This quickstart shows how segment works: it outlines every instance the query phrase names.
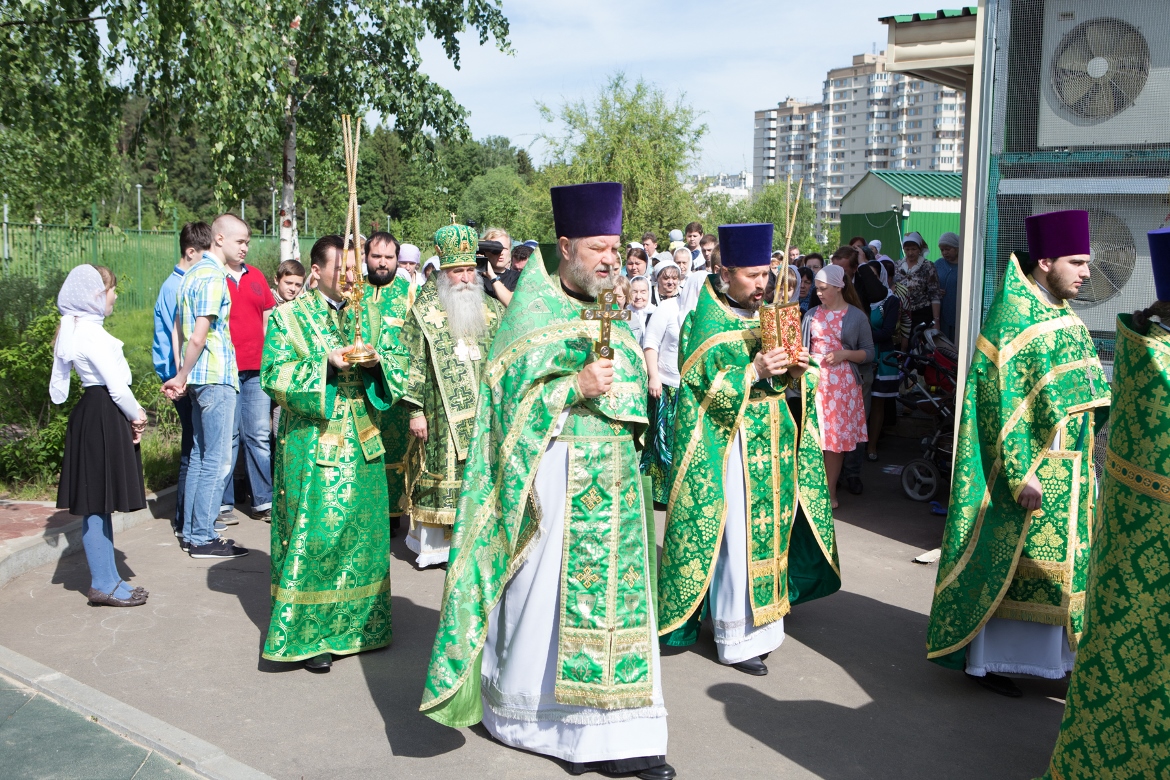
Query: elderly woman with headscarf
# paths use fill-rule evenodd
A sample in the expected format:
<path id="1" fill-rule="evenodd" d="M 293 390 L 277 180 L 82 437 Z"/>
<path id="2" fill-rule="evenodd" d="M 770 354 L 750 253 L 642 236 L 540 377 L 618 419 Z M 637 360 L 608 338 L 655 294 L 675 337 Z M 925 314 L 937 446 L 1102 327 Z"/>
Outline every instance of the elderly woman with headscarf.
<path id="1" fill-rule="evenodd" d="M 70 393 L 71 373 L 75 372 L 81 381 L 83 395 L 69 415 L 56 506 L 83 518 L 82 543 L 92 577 L 87 596 L 92 606 L 132 607 L 145 603 L 148 592 L 123 582 L 116 568 L 113 543 L 112 512 L 133 512 L 146 506 L 139 442 L 146 426 L 146 414 L 131 392 L 131 372 L 122 350 L 122 343 L 104 330 L 103 321 L 112 311 L 116 296 L 116 276 L 106 268 L 82 264 L 71 271 L 61 288 L 57 304 L 61 319 L 54 346 L 54 359 L 49 389 L 52 402 L 63 405 Z"/>
<path id="2" fill-rule="evenodd" d="M 897 268 L 895 281 L 905 284 L 912 327 L 925 324 L 935 329 L 939 329 L 941 294 L 940 286 L 935 264 L 926 259 L 927 244 L 919 232 L 910 232 L 905 235 L 903 246 L 904 258 Z"/>
<path id="3" fill-rule="evenodd" d="M 833 508 L 838 506 L 836 483 L 841 472 L 845 454 L 854 450 L 859 442 L 867 441 L 866 418 L 859 365 L 873 362 L 875 354 L 868 317 L 859 307 L 857 298 L 842 267 L 830 264 L 816 274 L 815 284 L 821 303 L 809 311 L 802 324 L 802 342 L 820 366 L 821 378 L 817 389 L 816 400 L 829 491 Z"/>

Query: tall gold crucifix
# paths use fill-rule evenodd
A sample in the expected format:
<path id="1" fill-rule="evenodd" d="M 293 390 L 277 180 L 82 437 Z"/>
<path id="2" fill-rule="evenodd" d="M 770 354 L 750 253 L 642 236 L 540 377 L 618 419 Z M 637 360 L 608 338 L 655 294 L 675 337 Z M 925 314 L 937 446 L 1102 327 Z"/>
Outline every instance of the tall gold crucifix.
<path id="1" fill-rule="evenodd" d="M 612 290 L 607 290 L 602 295 L 597 308 L 585 308 L 581 313 L 581 318 L 588 321 L 600 321 L 600 330 L 599 339 L 594 342 L 593 350 L 594 354 L 603 359 L 613 359 L 613 353 L 611 345 L 611 324 L 613 320 L 629 321 L 631 317 L 630 311 L 624 308 L 615 312 L 613 307 L 617 305 L 616 297 Z"/>

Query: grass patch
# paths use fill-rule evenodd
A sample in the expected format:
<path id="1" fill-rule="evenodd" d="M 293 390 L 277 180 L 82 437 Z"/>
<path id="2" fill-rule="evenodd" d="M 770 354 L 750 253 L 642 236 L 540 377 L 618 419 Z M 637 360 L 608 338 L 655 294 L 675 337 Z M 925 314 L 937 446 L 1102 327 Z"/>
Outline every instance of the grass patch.
<path id="1" fill-rule="evenodd" d="M 177 484 L 180 455 L 180 437 L 162 434 L 156 429 L 148 428 L 144 435 L 140 446 L 145 483 L 147 492 L 155 492 Z"/>

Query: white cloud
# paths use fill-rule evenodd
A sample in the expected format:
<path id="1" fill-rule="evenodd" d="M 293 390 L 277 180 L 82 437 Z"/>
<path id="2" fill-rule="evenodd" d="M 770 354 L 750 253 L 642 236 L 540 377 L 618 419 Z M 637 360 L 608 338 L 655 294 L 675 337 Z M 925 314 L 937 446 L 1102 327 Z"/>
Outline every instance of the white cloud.
<path id="1" fill-rule="evenodd" d="M 631 80 L 641 77 L 676 96 L 684 92 L 709 128 L 696 169 L 708 174 L 751 167 L 753 112 L 789 97 L 819 99 L 826 70 L 850 64 L 853 54 L 885 49 L 886 27 L 876 17 L 915 10 L 901 7 L 886 8 L 865 0 L 844 0 L 700 3 L 696 0 L 589 0 L 505 0 L 503 9 L 510 22 L 513 56 L 505 55 L 491 45 L 479 47 L 475 36 L 463 35 L 461 69 L 456 71 L 433 40 L 423 43 L 424 70 L 471 111 L 470 124 L 474 136 L 505 135 L 525 147 L 546 127 L 536 107 L 538 101 L 557 107 L 566 100 L 590 99 L 614 72 L 624 71 Z"/>

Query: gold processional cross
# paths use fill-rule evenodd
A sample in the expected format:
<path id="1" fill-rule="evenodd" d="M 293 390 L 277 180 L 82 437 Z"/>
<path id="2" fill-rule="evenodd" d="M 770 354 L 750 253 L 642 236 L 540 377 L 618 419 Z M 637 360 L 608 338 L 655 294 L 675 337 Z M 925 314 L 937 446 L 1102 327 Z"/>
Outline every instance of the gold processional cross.
<path id="1" fill-rule="evenodd" d="M 631 317 L 630 311 L 626 309 L 615 311 L 613 307 L 617 305 L 616 297 L 611 289 L 602 294 L 598 308 L 585 308 L 581 313 L 581 318 L 588 321 L 600 320 L 600 330 L 599 339 L 594 342 L 593 350 L 594 354 L 603 359 L 613 359 L 613 353 L 611 345 L 611 324 L 613 320 L 629 321 Z"/>

